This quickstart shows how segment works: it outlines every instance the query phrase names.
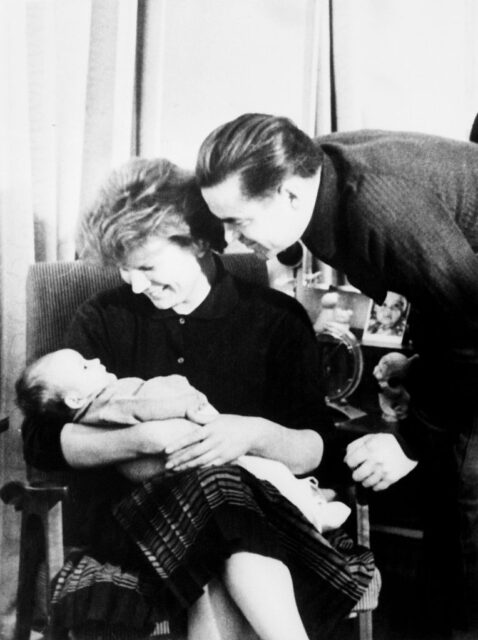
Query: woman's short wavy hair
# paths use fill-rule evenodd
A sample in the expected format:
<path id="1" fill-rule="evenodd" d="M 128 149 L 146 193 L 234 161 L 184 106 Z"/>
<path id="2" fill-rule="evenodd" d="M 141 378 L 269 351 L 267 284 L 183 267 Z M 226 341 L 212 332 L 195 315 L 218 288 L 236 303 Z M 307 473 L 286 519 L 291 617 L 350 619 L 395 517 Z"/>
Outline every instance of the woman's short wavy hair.
<path id="1" fill-rule="evenodd" d="M 211 132 L 202 143 L 198 153 L 196 168 L 196 177 L 200 188 L 214 187 L 233 175 L 239 175 L 243 195 L 247 198 L 261 198 L 267 196 L 281 185 L 284 180 L 290 176 L 311 177 L 316 173 L 322 161 L 323 154 L 321 150 L 308 135 L 301 130 L 288 118 L 258 113 L 246 113 L 233 120 L 222 125 Z"/>
<path id="2" fill-rule="evenodd" d="M 151 237 L 164 238 L 181 246 L 190 247 L 196 253 L 210 248 L 221 253 L 225 246 L 223 225 L 211 214 L 197 186 L 193 175 L 165 159 L 145 159 L 135 158 L 112 173 L 101 189 L 94 205 L 81 216 L 77 232 L 77 251 L 80 258 L 111 266 L 121 266 L 131 251 L 141 246 Z"/>

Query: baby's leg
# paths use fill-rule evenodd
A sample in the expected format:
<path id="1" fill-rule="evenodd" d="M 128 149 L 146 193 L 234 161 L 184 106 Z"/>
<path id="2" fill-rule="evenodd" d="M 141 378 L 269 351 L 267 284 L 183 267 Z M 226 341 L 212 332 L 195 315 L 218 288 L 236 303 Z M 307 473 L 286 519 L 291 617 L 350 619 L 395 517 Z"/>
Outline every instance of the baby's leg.
<path id="1" fill-rule="evenodd" d="M 331 531 L 340 527 L 346 521 L 352 511 L 349 506 L 339 501 L 331 501 L 333 502 L 319 503 L 317 506 L 314 516 L 314 523 L 319 530 L 323 532 Z"/>
<path id="2" fill-rule="evenodd" d="M 320 532 L 326 532 L 340 527 L 347 519 L 351 512 L 350 507 L 344 503 L 334 500 L 336 494 L 333 490 L 320 488 L 317 479 L 313 477 L 309 477 L 297 480 L 313 498 L 313 506 L 305 514 Z"/>
<path id="3" fill-rule="evenodd" d="M 315 524 L 314 517 L 316 510 L 316 499 L 314 495 L 313 490 L 307 479 L 301 480 L 295 477 L 286 465 L 279 461 L 253 456 L 246 455 L 238 458 L 237 462 L 255 476 L 261 479 L 269 482 L 278 489 L 281 494 L 301 510 L 304 515 Z"/>
<path id="4" fill-rule="evenodd" d="M 280 484 L 288 482 L 292 476 L 293 480 L 295 477 L 287 466 L 283 463 L 279 461 L 254 455 L 244 455 L 237 458 L 237 463 L 246 469 L 258 478 L 268 480 L 280 489 Z"/>
<path id="5" fill-rule="evenodd" d="M 239 457 L 237 462 L 257 477 L 271 483 L 311 521 L 320 532 L 324 532 L 337 528 L 343 524 L 350 514 L 350 508 L 342 502 L 328 502 L 314 478 L 306 478 L 300 479 L 295 477 L 285 464 L 278 461 L 247 455 Z"/>

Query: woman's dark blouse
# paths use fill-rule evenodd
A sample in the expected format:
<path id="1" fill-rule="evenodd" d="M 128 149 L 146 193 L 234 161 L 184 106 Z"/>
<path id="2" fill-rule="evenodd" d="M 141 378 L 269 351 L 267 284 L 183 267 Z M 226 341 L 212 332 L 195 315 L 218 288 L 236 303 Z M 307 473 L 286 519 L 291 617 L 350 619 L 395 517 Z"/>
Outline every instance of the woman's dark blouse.
<path id="1" fill-rule="evenodd" d="M 334 439 L 334 430 L 323 398 L 318 351 L 313 329 L 305 311 L 299 303 L 285 294 L 236 279 L 219 267 L 218 281 L 204 302 L 189 315 L 181 315 L 171 310 L 157 310 L 144 295 L 134 295 L 127 284 L 99 294 L 79 307 L 65 339 L 65 346 L 78 350 L 86 358 L 98 357 L 107 368 L 119 377 L 136 376 L 146 379 L 159 375 L 181 374 L 208 397 L 209 401 L 222 413 L 264 417 L 290 428 L 317 430 L 326 441 Z M 24 423 L 24 451 L 27 462 L 36 467 L 53 470 L 66 467 L 60 444 L 61 424 L 36 422 Z M 112 467 L 98 471 L 89 470 L 76 474 L 95 492 L 116 493 L 125 482 Z M 88 490 L 82 495 L 87 500 Z M 104 480 L 98 484 L 101 474 Z"/>

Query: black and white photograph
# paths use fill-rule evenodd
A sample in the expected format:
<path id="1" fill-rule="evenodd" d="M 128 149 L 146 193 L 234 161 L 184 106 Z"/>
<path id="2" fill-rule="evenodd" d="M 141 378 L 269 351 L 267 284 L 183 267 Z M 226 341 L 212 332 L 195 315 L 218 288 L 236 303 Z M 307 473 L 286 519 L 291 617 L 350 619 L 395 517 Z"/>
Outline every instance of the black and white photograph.
<path id="1" fill-rule="evenodd" d="M 474 0 L 0 0 L 0 640 L 478 640 L 478 2 Z"/>
<path id="2" fill-rule="evenodd" d="M 384 302 L 380 305 L 372 301 L 370 303 L 362 337 L 362 344 L 375 344 L 392 347 L 399 347 L 402 345 L 407 325 L 407 321 L 410 307 L 405 297 L 394 292 L 387 292 Z"/>

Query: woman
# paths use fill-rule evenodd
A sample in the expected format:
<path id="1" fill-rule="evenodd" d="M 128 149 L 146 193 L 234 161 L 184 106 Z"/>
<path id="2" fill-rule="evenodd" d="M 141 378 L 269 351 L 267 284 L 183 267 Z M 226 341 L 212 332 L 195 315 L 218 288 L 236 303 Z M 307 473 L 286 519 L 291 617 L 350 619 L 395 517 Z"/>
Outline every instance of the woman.
<path id="1" fill-rule="evenodd" d="M 346 555 L 340 551 L 341 535 L 323 537 L 275 488 L 232 463 L 240 456 L 249 453 L 284 462 L 295 474 L 308 474 L 318 466 L 324 449 L 320 430 L 331 431 L 320 389 L 315 338 L 305 311 L 291 297 L 231 278 L 210 250 L 224 247 L 222 229 L 201 202 L 193 180 L 168 161 L 134 161 L 113 175 L 94 206 L 83 218 L 80 236 L 84 254 L 119 267 L 125 285 L 95 296 L 77 311 L 64 345 L 77 350 L 86 358 L 98 357 L 117 376 L 149 377 L 182 373 L 220 412 L 221 416 L 202 427 L 183 419 L 144 423 L 125 429 L 103 430 L 76 424 L 58 424 L 56 430 L 37 423 L 25 425 L 25 452 L 29 463 L 51 467 L 67 464 L 78 470 L 72 492 L 78 502 L 77 513 L 86 514 L 82 549 L 71 555 L 56 580 L 53 601 L 54 622 L 58 632 L 72 630 L 75 638 L 145 638 L 160 620 L 174 621 L 196 604 L 208 582 L 218 577 L 259 637 L 266 640 L 322 638 L 352 607 L 369 582 L 374 565 L 369 553 Z M 163 458 L 167 474 L 135 487 L 116 473 L 113 464 L 153 454 Z"/>

